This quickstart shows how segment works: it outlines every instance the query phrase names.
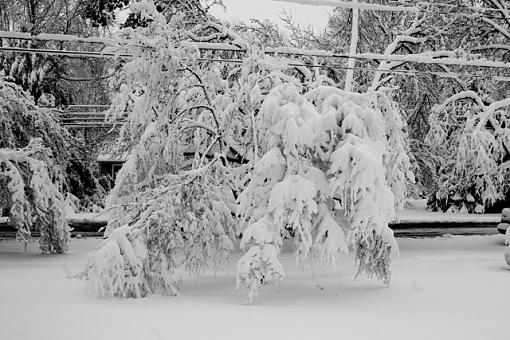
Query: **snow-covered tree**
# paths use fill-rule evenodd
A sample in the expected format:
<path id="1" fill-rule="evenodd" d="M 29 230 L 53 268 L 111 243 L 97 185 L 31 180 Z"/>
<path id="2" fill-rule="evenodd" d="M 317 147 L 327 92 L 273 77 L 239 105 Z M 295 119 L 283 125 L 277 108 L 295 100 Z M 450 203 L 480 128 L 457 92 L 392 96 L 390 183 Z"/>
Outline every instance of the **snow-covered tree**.
<path id="1" fill-rule="evenodd" d="M 17 240 L 27 242 L 33 230 L 40 232 L 40 246 L 43 253 L 63 253 L 67 248 L 69 229 L 65 217 L 62 189 L 69 188 L 70 180 L 66 171 L 66 156 L 77 154 L 73 147 L 71 135 L 61 126 L 50 111 L 37 108 L 34 104 L 32 98 L 18 86 L 0 78 L 0 133 L 3 137 L 0 141 L 0 213 L 6 212 L 11 222 L 17 229 Z M 75 164 L 79 164 L 79 159 L 75 159 Z"/>
<path id="2" fill-rule="evenodd" d="M 91 169 L 91 159 L 86 153 L 81 142 L 70 133 L 59 121 L 58 112 L 36 106 L 33 98 L 19 86 L 0 77 L 0 136 L 0 148 L 11 149 L 18 149 L 26 147 L 32 138 L 41 138 L 44 146 L 51 150 L 51 158 L 47 160 L 48 171 L 51 178 L 61 192 L 70 192 L 81 199 L 87 196 L 97 201 L 101 198 L 98 195 L 98 186 Z"/>
<path id="3" fill-rule="evenodd" d="M 128 51 L 132 58 L 122 61 L 112 80 L 112 86 L 117 92 L 112 100 L 111 118 L 128 115 L 121 131 L 121 140 L 132 149 L 128 160 L 120 171 L 107 202 L 112 215 L 105 233 L 109 236 L 89 257 L 87 267 L 83 274 L 101 296 L 139 297 L 156 292 L 176 295 L 180 271 L 199 272 L 215 258 L 219 264 L 229 255 L 237 231 L 243 233 L 242 243 L 254 257 L 250 265 L 246 255 L 240 263 L 239 282 L 251 287 L 250 300 L 258 284 L 255 276 L 265 275 L 265 282 L 278 279 L 284 272 L 276 261 L 281 239 L 285 234 L 295 235 L 301 261 L 313 250 L 320 250 L 323 258 L 333 260 L 339 251 L 355 250 L 360 270 L 389 282 L 389 264 L 397 249 L 388 222 L 394 213 L 394 203 L 404 189 L 400 183 L 407 173 L 405 158 L 390 158 L 406 150 L 395 145 L 400 141 L 386 136 L 403 129 L 394 105 L 384 93 L 358 95 L 323 86 L 333 82 L 292 60 L 265 56 L 256 50 L 248 52 L 241 65 L 228 66 L 208 60 L 212 52 L 200 51 L 193 42 L 225 42 L 246 48 L 246 43 L 228 28 L 206 16 L 190 25 L 188 14 L 165 17 L 151 1 L 133 1 L 130 9 L 147 23 L 134 28 L 124 28 L 119 33 L 119 46 L 112 48 L 120 57 Z M 302 104 L 304 111 L 280 110 L 281 101 Z M 256 244 L 272 224 L 274 239 Z M 235 215 L 234 197 L 239 194 L 240 207 Z M 234 228 L 238 215 L 246 222 L 239 228 Z M 312 230 L 320 230 L 320 237 L 312 239 Z M 274 179 L 264 177 L 267 170 L 276 175 Z M 282 197 L 269 194 L 274 186 Z M 240 176 L 253 167 L 245 179 Z M 336 220 L 345 220 L 341 227 Z"/>
<path id="4" fill-rule="evenodd" d="M 64 253 L 67 249 L 67 243 L 70 236 L 69 227 L 66 222 L 64 208 L 64 198 L 50 178 L 46 160 L 51 160 L 51 151 L 43 146 L 41 139 L 32 139 L 28 146 L 22 149 L 0 149 L 0 207 L 10 207 L 9 214 L 10 221 L 17 229 L 17 238 L 19 242 L 27 242 L 33 230 L 40 231 L 40 248 L 43 253 Z"/>
<path id="5" fill-rule="evenodd" d="M 115 51 L 120 54 L 127 50 L 134 57 L 123 63 L 111 83 L 118 91 L 113 98 L 110 113 L 112 119 L 125 115 L 126 108 L 130 112 L 121 130 L 121 140 L 131 148 L 129 158 L 118 174 L 115 185 L 106 202 L 112 216 L 105 233 L 110 237 L 90 254 L 84 274 L 100 296 L 140 297 L 153 293 L 176 294 L 179 279 L 175 271 L 183 269 L 193 274 L 199 273 L 215 259 L 217 264 L 225 261 L 233 247 L 235 239 L 235 224 L 233 216 L 235 209 L 236 173 L 228 165 L 229 161 L 243 163 L 231 136 L 242 131 L 238 126 L 241 119 L 232 115 L 229 84 L 218 63 L 199 63 L 200 53 L 196 46 L 185 39 L 207 40 L 220 38 L 235 42 L 238 38 L 214 21 L 203 21 L 203 31 L 196 27 L 189 32 L 186 15 L 171 16 L 169 22 L 151 1 L 131 2 L 131 10 L 148 23 L 134 29 L 125 27 L 119 34 L 119 46 Z"/>
<path id="6" fill-rule="evenodd" d="M 353 252 L 359 269 L 358 274 L 362 272 L 373 275 L 389 284 L 391 261 L 399 251 L 388 223 L 395 215 L 394 196 L 388 184 L 393 173 L 386 170 L 385 166 L 388 161 L 386 129 L 376 94 L 357 94 L 343 91 L 333 87 L 320 86 L 302 95 L 300 87 L 287 83 L 276 87 L 266 96 L 257 119 L 257 131 L 267 132 L 268 138 L 264 138 L 266 153 L 258 160 L 249 178 L 249 184 L 240 197 L 239 213 L 244 222 L 241 248 L 247 251 L 239 261 L 237 283 L 248 288 L 248 302 L 252 301 L 260 286 L 281 280 L 285 273 L 278 256 L 284 237 L 293 237 L 298 264 L 314 253 L 327 262 L 334 262 L 340 253 Z M 399 177 L 394 181 L 399 182 L 403 179 Z M 390 105 L 387 110 L 395 110 Z"/>
<path id="7" fill-rule="evenodd" d="M 442 103 L 455 94 L 466 91 L 473 91 L 485 101 L 486 105 L 505 99 L 508 92 L 508 81 L 498 80 L 499 76 L 506 75 L 505 70 L 501 68 L 478 67 L 442 63 L 443 58 L 454 58 L 465 61 L 479 60 L 506 61 L 510 44 L 510 26 L 508 2 L 500 0 L 462 0 L 417 2 L 407 1 L 375 0 L 368 3 L 332 2 L 322 2 L 328 5 L 337 6 L 330 17 L 326 33 L 322 35 L 300 35 L 308 38 L 307 42 L 301 42 L 302 46 L 346 53 L 349 44 L 353 7 L 362 6 L 359 16 L 359 32 L 358 53 L 377 53 L 400 58 L 394 61 L 357 60 L 355 74 L 355 89 L 362 92 L 369 88 L 376 89 L 381 86 L 394 87 L 392 99 L 397 102 L 403 110 L 410 137 L 418 185 L 411 190 L 418 196 L 431 196 L 432 205 L 444 178 L 435 172 L 436 166 L 443 162 L 441 154 L 436 154 L 425 141 L 429 126 L 429 117 L 433 106 Z M 332 76 L 340 83 L 346 71 L 337 69 Z M 412 62 L 426 57 L 435 59 L 429 63 Z M 329 61 L 319 61 L 324 65 L 329 65 Z M 320 2 L 304 1 L 312 5 Z"/>
<path id="8" fill-rule="evenodd" d="M 75 95 L 74 91 L 79 92 L 75 85 L 76 80 L 89 79 L 96 80 L 95 86 L 90 86 L 85 92 L 100 92 L 101 89 L 90 90 L 98 85 L 97 76 L 94 72 L 94 67 L 89 65 L 87 61 L 67 58 L 43 53 L 15 53 L 5 52 L 0 55 L 0 72 L 13 77 L 18 85 L 29 91 L 37 103 L 43 93 L 52 93 L 60 104 L 70 103 Z M 100 32 L 89 25 L 81 14 L 83 6 L 82 1 L 54 0 L 1 0 L 0 5 L 0 30 L 18 32 L 25 32 L 34 35 L 41 33 L 89 36 L 99 36 Z M 40 49 L 74 50 L 78 49 L 97 50 L 98 45 L 80 44 L 71 41 L 63 42 L 36 40 L 2 39 L 3 46 Z M 99 60 L 94 60 L 96 66 L 102 64 Z"/>
<path id="9" fill-rule="evenodd" d="M 486 207 L 490 207 L 494 203 L 505 198 L 510 189 L 509 185 L 510 181 L 510 133 L 508 109 L 510 99 L 494 102 L 487 106 L 476 92 L 466 90 L 451 97 L 441 105 L 435 107 L 430 117 L 430 128 L 427 140 L 438 155 L 442 155 L 442 161 L 438 169 L 440 186 L 433 201 L 435 208 L 443 210 L 454 211 L 483 213 Z"/>
<path id="10" fill-rule="evenodd" d="M 493 150 L 488 139 L 478 134 L 473 145 L 485 139 L 482 148 L 488 147 L 486 157 L 461 151 L 474 148 L 468 145 L 473 139 L 457 147 L 459 135 L 469 134 L 471 120 L 464 117 L 472 117 L 471 99 L 481 112 L 493 103 L 499 102 L 507 98 L 508 82 L 497 82 L 501 69 L 465 67 L 462 61 L 485 60 L 504 60 L 504 54 L 508 49 L 509 32 L 508 9 L 505 1 L 488 0 L 484 1 L 452 1 L 446 4 L 438 2 L 416 3 L 417 12 L 405 15 L 408 27 L 402 30 L 385 49 L 384 54 L 408 54 L 413 57 L 432 56 L 438 60 L 438 64 L 420 65 L 407 61 L 381 62 L 371 84 L 374 89 L 386 81 L 399 87 L 395 98 L 406 111 L 417 169 L 417 174 L 424 193 L 428 192 L 430 206 L 434 209 L 469 212 L 480 211 L 490 208 L 496 202 L 508 200 L 508 186 L 500 185 L 492 190 L 489 183 L 497 184 L 501 177 L 500 165 L 504 163 L 501 157 L 508 152 L 496 146 L 497 151 Z M 403 68 L 425 73 L 414 77 L 385 74 L 383 70 L 397 70 Z M 493 134 L 498 144 L 507 137 L 501 137 L 507 131 L 496 128 L 496 135 L 490 128 L 481 134 Z M 456 65 L 441 64 L 441 58 L 456 57 L 460 62 Z M 489 164 L 494 165 L 484 177 L 474 167 L 489 169 Z M 438 107 L 444 110 L 449 107 L 447 115 L 435 111 Z M 439 72 L 452 75 L 448 78 L 435 76 Z M 474 157 L 479 160 L 465 160 L 460 157 Z M 442 127 L 432 126 L 440 119 Z M 451 131 L 439 137 L 440 130 Z M 453 159 L 459 162 L 456 166 L 451 163 Z M 450 152 L 445 152 L 445 148 L 451 148 Z M 479 157 L 486 158 L 485 164 Z M 453 151 L 458 150 L 463 156 Z M 469 169 L 461 170 L 466 165 Z M 464 98 L 467 92 L 469 99 Z M 500 121 L 496 124 L 506 124 Z"/>

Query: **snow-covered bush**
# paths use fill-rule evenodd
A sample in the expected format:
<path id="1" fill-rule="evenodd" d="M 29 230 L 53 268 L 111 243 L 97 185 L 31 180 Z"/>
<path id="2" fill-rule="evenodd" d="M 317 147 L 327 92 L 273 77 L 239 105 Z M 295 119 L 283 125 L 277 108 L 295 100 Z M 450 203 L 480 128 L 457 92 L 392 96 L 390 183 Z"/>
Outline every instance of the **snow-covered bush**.
<path id="1" fill-rule="evenodd" d="M 432 206 L 437 209 L 453 212 L 468 212 L 483 213 L 485 209 L 499 200 L 505 199 L 510 190 L 510 156 L 509 152 L 510 144 L 510 122 L 508 111 L 510 100 L 506 99 L 488 105 L 484 104 L 478 94 L 472 91 L 465 91 L 452 96 L 441 105 L 435 107 L 429 119 L 431 127 L 427 136 L 427 141 L 441 160 L 439 164 L 438 175 L 439 188 L 432 199 Z"/>
<path id="2" fill-rule="evenodd" d="M 375 276 L 389 285 L 391 261 L 398 252 L 398 248 L 388 224 L 395 214 L 394 196 L 388 184 L 393 182 L 398 195 L 404 179 L 400 172 L 389 171 L 387 145 L 400 152 L 385 135 L 394 127 L 385 125 L 376 94 L 357 94 L 343 91 L 333 87 L 321 86 L 302 95 L 301 89 L 292 84 L 287 83 L 276 87 L 266 96 L 257 118 L 257 129 L 268 136 L 260 141 L 265 143 L 266 154 L 255 164 L 253 172 L 249 174 L 249 184 L 239 198 L 239 213 L 244 221 L 241 248 L 248 250 L 238 263 L 237 283 L 248 288 L 248 302 L 252 301 L 260 286 L 281 280 L 285 273 L 278 259 L 278 255 L 284 237 L 293 237 L 298 262 L 303 262 L 312 252 L 328 262 L 334 262 L 340 253 L 353 252 L 360 272 Z M 388 111 L 394 107 L 386 105 Z"/>
<path id="3" fill-rule="evenodd" d="M 17 229 L 17 238 L 19 242 L 27 242 L 31 235 L 31 231 L 35 230 L 40 232 L 40 248 L 43 253 L 64 253 L 67 249 L 67 243 L 70 236 L 69 229 L 65 218 L 64 203 L 64 198 L 50 178 L 47 165 L 42 159 L 49 159 L 50 150 L 43 147 L 41 139 L 32 139 L 28 146 L 22 149 L 0 149 L 0 207 L 10 207 L 9 214 L 10 221 Z"/>

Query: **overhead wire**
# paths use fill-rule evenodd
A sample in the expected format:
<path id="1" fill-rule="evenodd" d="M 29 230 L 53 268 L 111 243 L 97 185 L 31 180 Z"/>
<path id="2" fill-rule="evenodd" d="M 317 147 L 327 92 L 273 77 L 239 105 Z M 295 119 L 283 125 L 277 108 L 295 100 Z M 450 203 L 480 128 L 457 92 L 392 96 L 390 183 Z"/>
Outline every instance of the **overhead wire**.
<path id="1" fill-rule="evenodd" d="M 86 51 L 37 49 L 21 47 L 0 46 L 0 51 L 23 53 L 39 53 L 79 58 L 91 57 L 98 58 L 113 57 L 117 56 L 126 58 L 133 57 L 128 54 L 115 55 L 117 54 L 109 52 Z M 70 36 L 47 34 L 42 34 L 38 36 L 32 36 L 28 34 L 7 32 L 0 31 L 0 39 L 39 40 L 69 41 L 94 43 L 106 45 L 109 41 L 106 39 L 98 39 L 82 38 L 74 36 Z M 419 74 L 426 74 L 450 78 L 458 76 L 490 78 L 499 81 L 510 81 L 510 77 L 498 76 L 492 76 L 472 74 L 466 74 L 455 72 L 440 72 L 411 70 L 385 70 L 356 67 L 352 69 L 371 71 L 386 73 L 397 73 L 414 75 Z M 440 7 L 459 8 L 473 10 L 474 12 L 483 11 L 495 11 L 502 14 L 502 9 L 480 7 L 476 6 L 459 5 L 424 1 L 417 2 L 404 0 L 389 0 L 390 3 L 406 4 L 411 2 L 415 5 L 427 5 Z M 320 55 L 320 57 L 345 58 L 352 58 L 366 60 L 385 60 L 380 58 L 335 54 L 329 55 Z M 457 12 L 439 12 L 439 14 L 473 14 L 475 13 Z M 293 66 L 318 67 L 327 67 L 331 68 L 331 66 L 320 66 L 300 64 L 292 65 Z M 227 59 L 220 59 L 224 62 L 242 62 L 241 58 L 237 60 Z M 510 19 L 510 17 L 500 16 L 496 16 L 492 17 L 482 16 L 487 18 Z M 300 55 L 299 53 L 287 52 L 269 52 L 293 55 Z M 336 68 L 349 69 L 348 67 L 341 65 L 335 65 Z M 361 7 L 371 3 L 361 2 L 357 2 Z M 421 62 L 416 60 L 408 60 L 403 62 Z M 433 63 L 441 64 L 440 58 Z M 384 6 L 386 11 L 390 9 L 387 8 L 392 6 Z M 466 66 L 484 66 L 482 65 L 463 65 Z M 236 50 L 240 52 L 246 52 L 239 49 Z M 340 5 L 345 1 L 339 1 Z M 354 5 L 354 3 L 345 3 L 347 4 Z M 422 12 L 428 12 L 423 10 L 418 10 Z M 220 47 L 215 50 L 221 50 Z"/>
<path id="2" fill-rule="evenodd" d="M 439 7 L 461 8 L 479 11 L 491 11 L 500 12 L 503 10 L 496 8 L 476 6 L 472 6 L 459 4 L 453 4 L 441 2 L 422 1 L 404 0 L 388 0 L 388 2 L 393 3 L 403 4 L 410 3 L 414 5 L 427 5 Z"/>
<path id="3" fill-rule="evenodd" d="M 351 68 L 343 65 L 333 64 L 316 64 L 296 63 L 291 61 L 286 63 L 293 67 L 319 68 L 326 69 L 342 69 L 346 70 L 350 69 L 359 71 L 380 72 L 386 74 L 399 74 L 412 76 L 423 75 L 436 76 L 442 78 L 454 79 L 457 77 L 488 79 L 501 82 L 510 82 L 510 77 L 502 76 L 494 76 L 472 73 L 446 72 L 393 69 L 385 70 L 369 67 L 353 67 Z M 75 51 L 49 50 L 40 50 L 27 48 L 5 47 L 0 46 L 0 50 L 4 50 L 12 52 L 25 52 L 34 53 L 41 52 L 47 54 L 61 55 L 73 58 L 77 58 L 92 57 L 96 58 L 115 57 L 114 53 L 89 52 Z M 200 57 L 196 60 L 204 62 L 211 62 L 242 63 L 243 59 L 209 58 Z M 122 54 L 118 57 L 130 58 L 133 55 Z"/>
<path id="4" fill-rule="evenodd" d="M 275 1 L 290 2 L 294 2 L 305 5 L 314 5 L 343 8 L 378 11 L 413 12 L 418 12 L 417 6 L 424 5 L 428 5 L 438 7 L 463 8 L 464 9 L 476 11 L 501 12 L 501 9 L 488 7 L 453 4 L 425 1 L 410 1 L 388 0 L 388 2 L 398 4 L 394 6 L 363 1 L 359 1 L 355 3 L 349 1 L 335 0 L 337 1 L 320 0 L 316 1 L 310 0 L 277 0 Z M 411 4 L 413 5 L 406 6 L 406 4 Z"/>
<path id="5" fill-rule="evenodd" d="M 469 15 L 478 14 L 479 18 L 496 19 L 510 19 L 510 16 L 503 15 L 504 10 L 509 11 L 510 9 L 502 9 L 482 7 L 462 5 L 457 4 L 450 4 L 437 2 L 415 1 L 409 1 L 389 0 L 390 3 L 396 3 L 401 4 L 410 3 L 415 6 L 423 5 L 427 5 L 433 7 L 447 7 L 451 8 L 460 9 L 471 10 L 471 12 L 465 12 L 460 11 L 452 12 L 442 12 L 438 11 L 434 12 L 435 14 L 452 15 L 456 14 L 463 15 Z M 500 15 L 488 15 L 485 13 L 479 13 L 484 12 L 494 12 L 502 14 Z M 427 11 L 418 9 L 416 12 L 421 13 L 427 13 Z"/>
<path id="6" fill-rule="evenodd" d="M 370 67 L 357 66 L 351 67 L 335 64 L 310 64 L 286 62 L 287 65 L 294 67 L 320 68 L 327 69 L 338 69 L 363 71 L 378 72 L 386 74 L 402 74 L 414 76 L 419 75 L 423 75 L 436 76 L 442 78 L 447 78 L 454 79 L 457 77 L 467 77 L 485 79 L 489 79 L 504 82 L 510 82 L 510 77 L 502 76 L 490 76 L 481 74 L 450 72 L 444 72 L 430 71 L 394 69 L 390 70 L 383 70 Z M 209 58 L 208 58 L 198 58 L 199 61 L 219 62 L 238 63 L 243 63 L 242 59 Z"/>
<path id="7" fill-rule="evenodd" d="M 437 7 L 442 6 L 446 6 L 452 8 L 458 8 L 473 11 L 471 12 L 462 12 L 458 11 L 453 14 L 463 14 L 467 15 L 482 11 L 491 12 L 495 12 L 502 13 L 501 9 L 486 7 L 472 6 L 462 5 L 446 4 L 422 1 L 411 1 L 413 2 L 393 0 L 388 2 L 399 5 L 390 5 L 368 2 L 364 1 L 355 3 L 348 1 L 343 1 L 321 0 L 317 1 L 309 0 L 277 0 L 275 1 L 294 2 L 305 5 L 320 5 L 339 8 L 350 9 L 354 9 L 374 11 L 393 12 L 423 13 L 427 13 L 427 11 L 418 7 L 421 5 L 428 5 Z M 452 14 L 451 12 L 433 12 L 437 14 Z M 508 17 L 494 16 L 486 18 L 506 18 Z M 405 4 L 413 4 L 408 6 Z"/>
<path id="8" fill-rule="evenodd" d="M 453 58 L 446 56 L 437 56 L 422 54 L 411 54 L 407 55 L 391 54 L 390 55 L 374 53 L 361 53 L 353 55 L 349 54 L 334 53 L 329 51 L 296 49 L 292 48 L 267 48 L 263 53 L 270 54 L 311 57 L 337 58 L 344 59 L 352 58 L 362 60 L 375 60 L 393 62 L 401 62 L 405 63 L 409 62 L 425 64 L 434 64 L 481 67 L 510 69 L 510 63 L 487 60 L 468 60 Z M 0 46 L 0 50 L 21 53 L 37 53 L 59 55 L 63 55 L 71 57 L 92 57 L 103 58 L 120 57 L 131 58 L 132 54 L 118 54 L 111 52 L 65 50 L 45 49 L 22 47 Z M 221 51 L 244 52 L 248 50 L 233 45 L 218 43 L 209 43 L 205 44 L 197 42 L 196 45 L 199 50 Z"/>

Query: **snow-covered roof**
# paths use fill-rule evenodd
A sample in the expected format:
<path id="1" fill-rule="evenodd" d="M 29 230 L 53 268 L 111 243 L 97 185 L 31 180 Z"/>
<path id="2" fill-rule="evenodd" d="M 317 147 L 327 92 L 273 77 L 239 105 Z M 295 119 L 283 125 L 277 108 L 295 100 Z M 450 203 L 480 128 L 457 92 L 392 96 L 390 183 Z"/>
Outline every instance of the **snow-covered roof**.
<path id="1" fill-rule="evenodd" d="M 126 161 L 130 151 L 128 147 L 123 143 L 107 141 L 101 144 L 97 159 L 98 162 L 122 162 Z"/>

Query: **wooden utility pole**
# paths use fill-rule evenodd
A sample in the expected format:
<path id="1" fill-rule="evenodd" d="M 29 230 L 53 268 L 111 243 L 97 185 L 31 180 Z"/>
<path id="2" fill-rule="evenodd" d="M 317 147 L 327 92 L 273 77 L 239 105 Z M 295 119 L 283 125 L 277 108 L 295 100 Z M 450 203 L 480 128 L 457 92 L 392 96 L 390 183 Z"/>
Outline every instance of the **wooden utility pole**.
<path id="1" fill-rule="evenodd" d="M 359 13 L 359 9 L 355 6 L 358 2 L 358 0 L 352 0 L 354 5 L 352 9 L 352 20 L 351 41 L 350 46 L 349 55 L 355 55 L 357 51 L 357 47 L 359 34 L 358 29 Z M 347 67 L 345 83 L 344 90 L 347 91 L 352 91 L 354 74 L 355 60 L 354 58 L 349 58 L 347 63 Z"/>

